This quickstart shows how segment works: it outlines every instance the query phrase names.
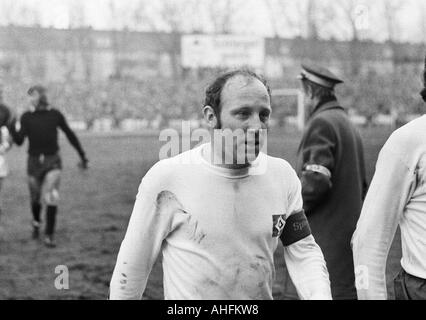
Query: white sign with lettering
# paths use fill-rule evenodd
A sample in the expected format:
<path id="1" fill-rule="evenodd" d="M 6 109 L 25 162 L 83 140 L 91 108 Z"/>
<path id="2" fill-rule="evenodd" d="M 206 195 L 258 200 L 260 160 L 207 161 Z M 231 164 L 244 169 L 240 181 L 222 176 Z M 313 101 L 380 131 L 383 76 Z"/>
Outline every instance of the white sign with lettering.
<path id="1" fill-rule="evenodd" d="M 181 40 L 182 54 L 182 66 L 190 68 L 209 67 L 221 67 L 228 68 L 245 66 L 255 68 L 263 68 L 265 57 L 265 43 L 263 38 L 243 35 L 184 35 Z"/>

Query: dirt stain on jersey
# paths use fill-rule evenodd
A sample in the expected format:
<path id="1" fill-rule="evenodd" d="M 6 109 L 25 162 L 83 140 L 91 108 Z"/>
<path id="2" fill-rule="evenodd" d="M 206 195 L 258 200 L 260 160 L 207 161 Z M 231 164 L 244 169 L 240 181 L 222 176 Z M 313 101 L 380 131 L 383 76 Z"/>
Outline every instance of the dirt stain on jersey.
<path id="1" fill-rule="evenodd" d="M 169 214 L 173 214 L 178 212 L 186 216 L 186 222 L 189 238 L 199 244 L 203 241 L 206 236 L 205 232 L 200 228 L 198 221 L 190 213 L 185 210 L 183 205 L 178 199 L 175 194 L 166 190 L 161 192 L 157 195 L 156 204 L 156 208 L 157 212 L 161 212 Z"/>
<path id="2" fill-rule="evenodd" d="M 188 213 L 184 210 L 183 206 L 177 198 L 175 194 L 169 191 L 165 190 L 166 191 L 161 191 L 157 196 L 156 202 L 156 206 L 157 212 L 161 212 L 159 211 L 166 212 L 172 210 L 172 211 L 179 210 L 183 213 L 186 214 Z"/>
<path id="3" fill-rule="evenodd" d="M 198 220 L 194 219 L 191 215 L 189 215 L 188 222 L 187 221 L 189 229 L 190 239 L 200 244 L 206 236 L 206 235 L 203 231 L 199 226 Z"/>

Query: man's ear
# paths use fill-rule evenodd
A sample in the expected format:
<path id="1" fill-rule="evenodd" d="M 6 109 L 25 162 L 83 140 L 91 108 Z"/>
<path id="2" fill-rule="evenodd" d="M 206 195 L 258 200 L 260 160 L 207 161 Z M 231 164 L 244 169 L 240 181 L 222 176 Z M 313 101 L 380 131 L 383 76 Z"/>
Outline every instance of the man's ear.
<path id="1" fill-rule="evenodd" d="M 307 86 L 307 95 L 310 99 L 314 99 L 314 94 L 313 90 L 311 86 Z"/>
<path id="2" fill-rule="evenodd" d="M 218 121 L 216 114 L 214 110 L 211 106 L 205 106 L 203 109 L 203 113 L 204 119 L 211 129 L 213 129 L 217 127 Z"/>

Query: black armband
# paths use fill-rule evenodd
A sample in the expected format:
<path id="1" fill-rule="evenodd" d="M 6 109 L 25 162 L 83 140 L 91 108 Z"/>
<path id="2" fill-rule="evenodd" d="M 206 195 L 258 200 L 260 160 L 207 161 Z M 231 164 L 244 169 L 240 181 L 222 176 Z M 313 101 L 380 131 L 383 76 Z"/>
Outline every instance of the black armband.
<path id="1" fill-rule="evenodd" d="M 299 212 L 291 215 L 287 220 L 280 238 L 284 246 L 289 246 L 305 238 L 311 234 L 311 230 L 306 216 L 303 210 Z"/>

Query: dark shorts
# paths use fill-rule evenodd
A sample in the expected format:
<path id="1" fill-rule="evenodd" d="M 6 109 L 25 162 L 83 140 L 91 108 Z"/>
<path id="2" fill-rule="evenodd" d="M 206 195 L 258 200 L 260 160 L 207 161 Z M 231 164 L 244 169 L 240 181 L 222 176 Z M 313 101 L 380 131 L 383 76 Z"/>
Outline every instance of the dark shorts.
<path id="1" fill-rule="evenodd" d="M 426 300 L 426 279 L 419 278 L 411 275 L 405 272 L 402 268 L 397 277 L 395 278 L 394 282 L 395 300 Z"/>
<path id="2" fill-rule="evenodd" d="M 57 154 L 54 155 L 46 155 L 34 156 L 30 155 L 28 158 L 27 167 L 27 174 L 32 177 L 36 178 L 39 181 L 43 181 L 45 177 L 50 171 L 57 170 L 62 170 L 62 162 L 60 156 Z"/>

